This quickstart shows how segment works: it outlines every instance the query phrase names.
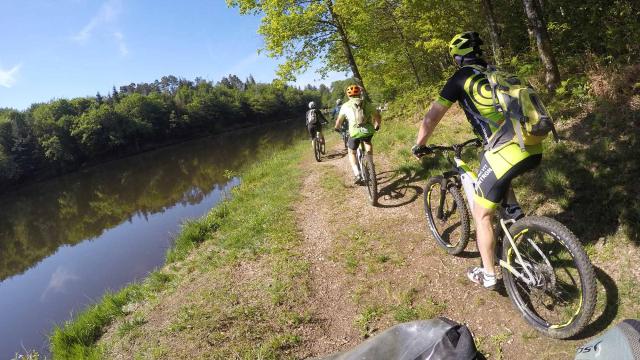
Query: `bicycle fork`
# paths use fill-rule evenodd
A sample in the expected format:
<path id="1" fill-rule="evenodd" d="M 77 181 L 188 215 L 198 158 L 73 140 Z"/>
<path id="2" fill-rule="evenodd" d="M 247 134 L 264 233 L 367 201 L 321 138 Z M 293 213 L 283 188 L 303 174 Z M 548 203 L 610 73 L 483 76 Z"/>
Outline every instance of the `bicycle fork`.
<path id="1" fill-rule="evenodd" d="M 499 260 L 499 265 L 509 271 L 513 274 L 518 278 L 522 279 L 527 285 L 531 286 L 535 286 L 537 283 L 535 276 L 531 273 L 530 269 L 531 265 L 528 262 L 524 261 L 507 227 L 507 223 L 512 225 L 516 221 L 512 219 L 505 220 L 500 218 L 499 222 L 505 237 L 507 238 L 511 246 L 511 249 L 515 252 L 516 256 L 516 263 L 520 264 L 526 274 L 521 273 L 515 269 L 507 262 L 502 259 Z M 540 251 L 539 249 L 536 250 Z"/>

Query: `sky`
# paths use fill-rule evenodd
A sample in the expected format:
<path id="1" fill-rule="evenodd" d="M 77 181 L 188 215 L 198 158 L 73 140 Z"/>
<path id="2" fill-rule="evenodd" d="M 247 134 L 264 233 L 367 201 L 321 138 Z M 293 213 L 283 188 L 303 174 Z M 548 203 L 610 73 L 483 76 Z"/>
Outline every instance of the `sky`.
<path id="1" fill-rule="evenodd" d="M 112 87 L 141 82 L 151 82 L 166 75 L 173 75 L 193 80 L 196 76 L 215 81 L 229 74 L 235 74 L 244 79 L 251 73 L 257 81 L 269 82 L 274 78 L 279 60 L 268 58 L 265 53 L 258 54 L 257 50 L 263 47 L 263 40 L 257 33 L 261 18 L 254 16 L 241 16 L 237 9 L 227 7 L 224 0 L 0 0 L 0 107 L 9 107 L 21 110 L 36 102 L 44 102 L 57 98 L 68 98 L 108 93 Z M 345 73 L 330 73 L 328 78 L 323 80 L 313 70 L 299 76 L 296 85 L 329 83 L 346 77 Z"/>

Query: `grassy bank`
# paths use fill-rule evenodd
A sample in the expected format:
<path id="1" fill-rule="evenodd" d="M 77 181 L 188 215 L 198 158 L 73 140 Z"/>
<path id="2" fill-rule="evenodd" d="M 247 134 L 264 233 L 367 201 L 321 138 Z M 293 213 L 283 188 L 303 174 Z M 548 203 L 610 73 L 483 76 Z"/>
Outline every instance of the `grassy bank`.
<path id="1" fill-rule="evenodd" d="M 204 217 L 185 223 L 173 247 L 167 254 L 167 265 L 153 273 L 143 283 L 131 285 L 114 294 L 110 294 L 65 324 L 55 329 L 51 337 L 51 350 L 54 358 L 112 358 L 125 355 L 130 358 L 137 354 L 142 356 L 179 358 L 198 357 L 199 344 L 204 343 L 215 348 L 215 352 L 206 354 L 214 358 L 227 358 L 232 356 L 274 358 L 283 356 L 289 347 L 300 340 L 295 327 L 307 317 L 299 305 L 306 297 L 306 264 L 294 249 L 299 240 L 290 205 L 298 198 L 301 174 L 297 165 L 305 145 L 301 144 L 277 152 L 242 173 L 242 184 L 233 190 L 230 198 L 220 204 Z M 176 302 L 175 311 L 166 318 L 157 318 L 159 308 Z"/>

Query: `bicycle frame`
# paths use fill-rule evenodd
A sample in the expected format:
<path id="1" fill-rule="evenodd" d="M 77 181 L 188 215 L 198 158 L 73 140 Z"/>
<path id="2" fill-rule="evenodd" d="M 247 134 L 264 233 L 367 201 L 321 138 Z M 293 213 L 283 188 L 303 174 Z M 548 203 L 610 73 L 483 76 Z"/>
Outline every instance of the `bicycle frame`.
<path id="1" fill-rule="evenodd" d="M 464 198 L 466 199 L 469 209 L 473 209 L 474 201 L 475 188 L 477 181 L 477 174 L 461 159 L 461 149 L 455 152 L 453 159 L 447 158 L 454 169 L 443 173 L 443 183 L 440 187 L 441 193 L 437 216 L 441 219 L 444 215 L 443 213 L 445 194 L 447 189 L 447 185 L 452 182 L 458 187 L 462 187 L 464 191 Z M 529 285 L 535 285 L 536 281 L 535 276 L 529 271 L 529 266 L 525 266 L 525 262 L 522 258 L 520 253 L 511 235 L 508 230 L 507 226 L 516 222 L 512 219 L 504 219 L 498 214 L 499 221 L 502 234 L 498 233 L 493 235 L 498 240 L 502 235 L 506 236 L 509 241 L 518 261 L 522 266 L 525 272 L 525 275 L 514 269 L 511 265 L 500 258 L 501 254 L 497 253 L 499 265 L 527 283 Z"/>

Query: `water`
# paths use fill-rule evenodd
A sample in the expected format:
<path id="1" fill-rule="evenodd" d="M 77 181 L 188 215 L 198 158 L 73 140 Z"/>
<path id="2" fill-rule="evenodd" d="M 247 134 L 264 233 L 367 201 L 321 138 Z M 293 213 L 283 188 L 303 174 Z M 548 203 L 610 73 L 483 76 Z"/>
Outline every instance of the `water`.
<path id="1" fill-rule="evenodd" d="M 0 359 L 9 359 L 19 352 L 32 349 L 47 354 L 48 335 L 55 324 L 59 324 L 98 299 L 108 290 L 117 290 L 163 264 L 166 251 L 184 219 L 202 216 L 241 181 L 225 170 L 236 170 L 253 160 L 259 152 L 275 146 L 284 146 L 303 136 L 289 124 L 280 124 L 185 143 L 97 166 L 89 169 L 26 187 L 0 197 Z"/>

